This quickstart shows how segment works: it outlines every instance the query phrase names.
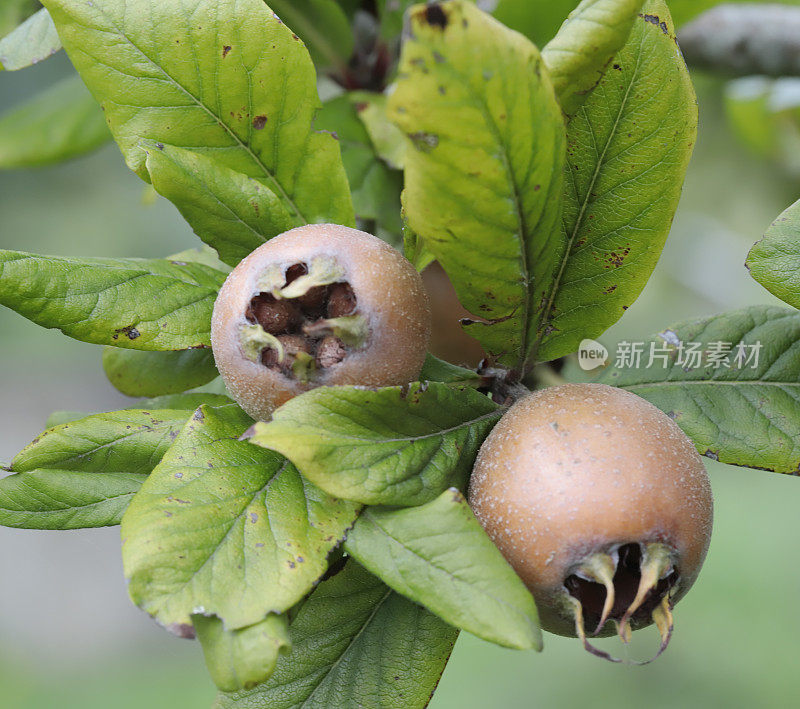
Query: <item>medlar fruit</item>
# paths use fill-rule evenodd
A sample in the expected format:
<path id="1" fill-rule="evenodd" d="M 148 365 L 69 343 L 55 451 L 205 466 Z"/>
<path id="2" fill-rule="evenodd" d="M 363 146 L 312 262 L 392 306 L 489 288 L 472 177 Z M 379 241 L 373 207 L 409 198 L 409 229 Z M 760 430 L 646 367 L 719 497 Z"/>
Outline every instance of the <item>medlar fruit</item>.
<path id="1" fill-rule="evenodd" d="M 252 252 L 231 272 L 219 293 L 213 310 L 211 340 L 216 364 L 231 395 L 247 413 L 256 419 L 267 419 L 273 410 L 289 399 L 315 386 L 352 384 L 370 386 L 400 385 L 416 380 L 424 361 L 430 336 L 430 305 L 419 274 L 398 251 L 368 233 L 328 223 L 298 227 L 275 237 Z"/>
<path id="2" fill-rule="evenodd" d="M 690 440 L 667 415 L 645 400 L 623 390 L 599 384 L 566 384 L 538 391 L 522 398 L 509 409 L 482 445 L 470 480 L 469 501 L 479 521 L 535 597 L 544 629 L 557 634 L 580 637 L 589 652 L 614 660 L 587 642 L 585 627 L 594 628 L 594 635 L 613 634 L 613 623 L 625 643 L 631 631 L 656 622 L 662 637 L 659 655 L 669 642 L 673 625 L 671 610 L 698 577 L 710 540 L 713 512 L 712 494 L 705 467 Z"/>

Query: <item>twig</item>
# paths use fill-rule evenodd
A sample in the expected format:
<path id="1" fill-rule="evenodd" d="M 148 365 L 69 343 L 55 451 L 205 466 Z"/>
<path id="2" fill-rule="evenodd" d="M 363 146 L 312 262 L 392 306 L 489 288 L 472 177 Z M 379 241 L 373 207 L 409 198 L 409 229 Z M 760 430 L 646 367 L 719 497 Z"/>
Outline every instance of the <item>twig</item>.
<path id="1" fill-rule="evenodd" d="M 690 66 L 729 75 L 800 76 L 800 8 L 773 4 L 737 4 L 718 6 L 704 13 L 681 29 L 678 34 L 678 42 L 686 60 Z"/>

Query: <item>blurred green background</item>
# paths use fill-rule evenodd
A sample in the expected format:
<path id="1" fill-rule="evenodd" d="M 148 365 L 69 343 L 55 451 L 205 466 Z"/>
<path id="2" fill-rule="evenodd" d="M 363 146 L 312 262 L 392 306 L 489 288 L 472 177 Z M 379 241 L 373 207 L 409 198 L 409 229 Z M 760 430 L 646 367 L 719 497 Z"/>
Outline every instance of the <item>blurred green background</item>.
<path id="1" fill-rule="evenodd" d="M 796 665 L 799 624 L 793 607 L 800 596 L 800 565 L 796 563 L 796 540 L 800 535 L 800 480 L 709 463 L 716 500 L 716 527 L 709 558 L 694 591 L 677 607 L 675 639 L 663 657 L 648 667 L 615 666 L 585 654 L 577 642 L 548 635 L 542 655 L 503 650 L 462 634 L 432 705 L 436 709 L 492 707 L 508 708 L 594 706 L 625 707 L 786 707 L 799 699 Z M 121 567 L 117 529 L 56 533 L 0 529 L 0 708 L 5 709 L 204 709 L 214 695 L 197 644 L 171 638 L 128 602 Z M 667 249 L 642 297 L 601 340 L 612 353 L 619 339 L 641 339 L 675 321 L 773 299 L 750 278 L 742 265 L 749 248 L 773 218 L 800 195 L 800 184 L 782 175 L 777 167 L 751 158 L 729 132 L 722 117 L 722 84 L 709 78 L 697 77 L 701 114 L 700 137 Z M 196 244 L 189 230 L 169 203 L 142 204 L 144 184 L 126 169 L 114 145 L 61 167 L 0 173 L 0 247 L 56 254 L 160 257 Z M 118 407 L 125 401 L 102 377 L 99 349 L 38 328 L 4 308 L 0 312 L 1 413 L 0 461 L 7 461 L 42 429 L 49 412 L 61 409 L 93 411 Z M 70 67 L 62 55 L 22 73 L 0 75 L 0 112 L 66 74 Z M 632 657 L 646 657 L 657 645 L 656 632 L 638 633 L 630 651 Z M 611 639 L 600 644 L 618 653 L 619 649 Z"/>

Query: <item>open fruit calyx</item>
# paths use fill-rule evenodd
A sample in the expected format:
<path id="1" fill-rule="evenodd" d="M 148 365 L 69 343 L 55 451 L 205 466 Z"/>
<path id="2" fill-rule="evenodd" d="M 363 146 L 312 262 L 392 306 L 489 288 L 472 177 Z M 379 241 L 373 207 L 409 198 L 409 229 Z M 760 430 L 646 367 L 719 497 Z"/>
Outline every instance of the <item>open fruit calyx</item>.
<path id="1" fill-rule="evenodd" d="M 333 258 L 320 256 L 313 259 L 310 264 L 303 262 L 295 263 L 282 272 L 278 269 L 269 268 L 259 281 L 260 292 L 251 298 L 244 314 L 246 322 L 241 329 L 242 349 L 251 360 L 260 362 L 263 366 L 304 382 L 311 380 L 317 370 L 327 369 L 341 362 L 347 355 L 349 350 L 363 347 L 368 335 L 368 328 L 364 317 L 359 313 L 356 294 Z"/>

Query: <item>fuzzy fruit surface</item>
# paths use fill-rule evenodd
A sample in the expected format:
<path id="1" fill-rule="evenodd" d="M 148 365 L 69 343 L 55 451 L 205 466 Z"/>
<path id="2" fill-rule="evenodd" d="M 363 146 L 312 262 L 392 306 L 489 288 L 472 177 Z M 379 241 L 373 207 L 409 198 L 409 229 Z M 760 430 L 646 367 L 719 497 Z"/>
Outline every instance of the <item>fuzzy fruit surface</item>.
<path id="1" fill-rule="evenodd" d="M 562 635 L 575 636 L 574 600 L 567 587 L 581 576 L 581 563 L 606 553 L 622 564 L 629 563 L 627 550 L 644 549 L 649 543 L 670 551 L 671 565 L 650 592 L 642 611 L 630 618 L 633 629 L 653 623 L 649 612 L 660 599 L 653 595 L 666 596 L 670 607 L 686 593 L 696 579 L 708 549 L 712 525 L 713 501 L 707 473 L 692 443 L 669 417 L 645 400 L 622 390 L 599 384 L 566 384 L 531 393 L 512 406 L 487 438 L 478 455 L 470 483 L 469 501 L 481 524 L 534 595 L 544 629 Z M 618 567 L 614 575 L 617 597 L 610 619 L 619 622 L 635 594 L 637 578 L 625 588 L 625 572 Z M 581 581 L 589 591 L 579 600 L 591 606 L 593 592 L 597 597 L 586 624 L 597 623 L 605 594 L 601 585 Z M 601 634 L 613 632 L 610 622 Z"/>
<path id="2" fill-rule="evenodd" d="M 211 339 L 216 364 L 232 396 L 247 413 L 258 420 L 267 419 L 275 408 L 312 387 L 327 385 L 391 386 L 415 381 L 423 365 L 430 337 L 431 321 L 429 301 L 418 272 L 397 250 L 368 233 L 330 223 L 298 227 L 271 239 L 243 259 L 230 274 L 219 293 L 213 310 Z M 336 330 L 343 324 L 351 328 L 358 323 L 357 335 Z M 319 263 L 325 264 L 318 281 L 310 281 Z"/>

